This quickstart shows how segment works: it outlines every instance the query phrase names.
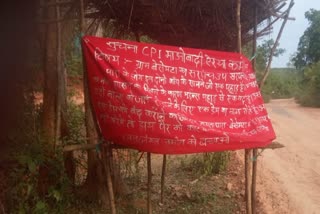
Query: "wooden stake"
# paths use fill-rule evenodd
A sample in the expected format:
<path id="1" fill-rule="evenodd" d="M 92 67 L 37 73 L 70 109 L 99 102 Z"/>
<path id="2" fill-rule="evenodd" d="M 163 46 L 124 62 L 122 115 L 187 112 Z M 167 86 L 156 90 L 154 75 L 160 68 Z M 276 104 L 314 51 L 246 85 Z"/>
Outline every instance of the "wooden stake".
<path id="1" fill-rule="evenodd" d="M 248 214 L 252 214 L 252 209 L 251 192 L 251 162 L 252 154 L 251 149 L 246 149 L 245 152 L 245 190 L 246 208 L 246 213 Z"/>
<path id="2" fill-rule="evenodd" d="M 161 183 L 161 201 L 160 199 L 161 204 L 163 204 L 164 192 L 165 179 L 166 171 L 166 157 L 167 157 L 164 153 L 163 158 L 162 168 Z"/>
<path id="3" fill-rule="evenodd" d="M 56 110 L 56 114 L 55 141 L 55 147 L 59 145 L 61 134 L 61 112 L 62 98 L 63 88 L 62 90 L 63 84 L 63 82 L 62 77 L 63 79 L 62 70 L 62 62 L 61 57 L 62 53 L 61 42 L 61 23 L 57 21 L 56 25 L 57 29 L 57 53 L 56 60 L 57 66 L 56 64 L 57 70 L 57 93 Z M 60 19 L 60 7 L 58 4 L 55 9 L 56 11 L 56 19 Z"/>
<path id="4" fill-rule="evenodd" d="M 152 213 L 151 198 L 151 185 L 152 179 L 151 162 L 151 153 L 148 152 L 147 155 L 147 161 L 148 177 L 148 182 L 147 199 L 147 213 L 150 214 Z"/>
<path id="5" fill-rule="evenodd" d="M 241 0 L 237 0 L 237 6 L 236 17 L 238 34 L 237 35 L 237 49 L 238 53 L 241 53 L 242 51 L 242 41 L 241 24 Z"/>
<path id="6" fill-rule="evenodd" d="M 252 155 L 254 159 L 253 161 L 252 168 L 252 186 L 251 193 L 252 209 L 252 214 L 255 214 L 256 212 L 256 185 L 257 169 L 258 153 L 258 149 L 253 149 L 253 155 Z"/>
<path id="7" fill-rule="evenodd" d="M 253 150 L 253 155 L 252 155 L 254 159 L 252 165 L 252 185 L 251 194 L 252 210 L 252 214 L 255 214 L 256 212 L 256 185 L 257 169 L 258 153 L 258 149 L 256 148 L 254 149 Z M 257 43 L 257 15 L 258 11 L 257 3 L 256 5 L 257 0 L 255 0 L 254 17 L 254 26 L 253 39 L 253 43 L 252 56 L 254 56 L 256 55 Z M 256 58 L 254 57 L 252 61 L 252 66 L 255 71 L 256 68 Z"/>
<path id="8" fill-rule="evenodd" d="M 105 174 L 107 178 L 107 184 L 109 196 L 111 212 L 111 214 L 116 214 L 116 210 L 114 194 L 113 187 L 111 172 L 111 152 L 109 146 L 110 145 L 106 145 L 104 149 L 102 149 L 102 163 L 104 168 Z"/>
<path id="9" fill-rule="evenodd" d="M 251 163 L 250 165 L 251 157 L 251 149 L 247 149 L 246 151 L 245 149 L 245 190 L 246 206 L 247 214 L 251 214 L 252 210 L 251 203 L 251 187 L 250 182 L 251 184 L 251 179 L 249 179 L 251 174 Z M 238 33 L 237 40 L 237 50 L 240 54 L 242 51 L 242 35 L 241 28 L 241 0 L 237 0 L 236 17 L 236 21 Z"/>
<path id="10" fill-rule="evenodd" d="M 86 70 L 85 66 L 83 66 L 83 81 L 84 87 L 85 109 L 85 117 L 87 137 L 90 139 L 96 139 L 98 135 L 101 140 L 101 137 L 103 136 L 99 136 L 99 134 L 101 135 L 98 124 L 94 117 L 92 110 L 91 101 L 89 96 L 88 79 L 88 74 Z M 107 157 L 102 157 L 102 165 L 104 169 L 107 180 L 107 185 L 109 197 L 109 200 L 112 214 L 116 214 L 116 208 L 115 204 L 113 186 L 111 172 L 111 162 L 112 162 L 110 153 L 111 151 L 110 144 L 108 144 L 105 150 L 102 146 L 102 156 L 106 156 Z M 83 35 L 85 31 L 84 12 L 84 0 L 79 0 L 80 12 L 80 30 L 82 35 Z M 83 65 L 85 65 L 85 61 L 83 59 Z"/>

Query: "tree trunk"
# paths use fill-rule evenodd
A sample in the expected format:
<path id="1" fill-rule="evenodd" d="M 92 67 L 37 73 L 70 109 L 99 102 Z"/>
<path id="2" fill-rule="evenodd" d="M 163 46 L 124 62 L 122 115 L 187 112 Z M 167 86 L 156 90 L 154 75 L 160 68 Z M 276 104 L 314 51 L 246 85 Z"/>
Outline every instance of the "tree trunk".
<path id="1" fill-rule="evenodd" d="M 69 128 L 67 124 L 67 106 L 66 83 L 67 78 L 66 73 L 63 67 L 63 61 L 62 54 L 64 47 L 62 43 L 62 31 L 61 23 L 55 22 L 47 24 L 46 28 L 45 48 L 44 79 L 43 104 L 42 122 L 42 132 L 45 142 L 47 143 L 46 148 L 46 154 L 49 158 L 53 158 L 55 147 L 61 144 L 61 140 L 69 135 Z M 39 187 L 41 194 L 46 194 L 48 187 L 56 182 L 56 176 L 59 176 L 59 173 L 55 176 L 49 176 L 50 165 L 46 167 L 40 167 Z M 74 165 L 72 152 L 68 152 L 64 154 L 65 171 L 71 182 L 74 183 L 75 175 L 75 165 Z M 60 8 L 51 6 L 45 9 L 45 19 L 60 19 Z M 54 0 L 50 3 L 54 3 L 58 0 Z"/>
<path id="2" fill-rule="evenodd" d="M 45 41 L 44 75 L 43 105 L 43 109 L 41 121 L 42 133 L 43 139 L 46 143 L 46 152 L 48 157 L 53 156 L 55 143 L 56 126 L 57 110 L 56 111 L 57 103 L 57 89 L 58 85 L 57 70 L 57 27 L 56 23 L 51 23 L 46 26 Z M 48 164 L 45 163 L 39 167 L 39 174 L 38 185 L 39 193 L 44 196 L 48 193 L 49 186 L 55 182 L 53 177 L 49 176 L 50 168 Z M 45 10 L 45 19 L 56 19 L 56 11 L 54 7 L 50 7 Z"/>
<path id="3" fill-rule="evenodd" d="M 114 166 L 115 164 L 110 159 L 106 160 L 105 159 L 99 160 L 98 155 L 102 156 L 102 155 L 93 150 L 88 150 L 88 168 L 86 181 L 84 187 L 86 193 L 93 196 L 97 196 L 98 198 L 104 205 L 109 206 L 109 194 L 107 184 L 107 178 L 102 165 L 100 161 L 111 161 L 111 163 L 105 163 L 110 166 L 113 186 L 113 189 L 116 194 L 124 194 L 128 191 L 126 186 L 121 178 L 119 168 Z M 89 93 L 88 80 L 85 63 L 83 59 L 83 77 L 84 93 L 85 113 L 86 135 L 88 140 L 88 144 L 95 144 L 99 143 L 99 138 L 101 138 L 98 133 L 100 131 L 97 128 L 90 101 Z M 79 0 L 80 12 L 80 30 L 82 35 L 86 34 L 85 33 L 85 21 L 84 17 L 85 9 L 84 2 L 83 0 Z M 112 150 L 111 153 L 112 156 Z"/>
<path id="4" fill-rule="evenodd" d="M 106 180 L 103 175 L 103 170 L 101 165 L 99 162 L 96 151 L 88 150 L 88 167 L 87 176 L 84 189 L 87 194 L 94 198 L 98 198 L 103 204 L 107 205 L 108 199 L 108 192 L 106 184 Z M 86 136 L 88 140 L 87 143 L 90 144 L 98 144 L 98 135 L 93 117 L 91 105 L 89 96 L 89 92 L 85 62 L 83 61 L 83 80 L 84 96 L 85 116 Z M 84 0 L 79 0 L 80 16 L 80 33 L 84 34 L 85 30 L 84 13 Z"/>
<path id="5" fill-rule="evenodd" d="M 56 113 L 57 88 L 58 84 L 57 75 L 57 56 L 56 58 L 57 50 L 57 34 L 56 36 L 57 28 L 56 23 L 51 23 L 46 26 L 46 37 L 44 70 L 44 79 L 43 102 L 43 108 L 41 126 L 42 124 L 42 132 L 46 140 L 52 145 L 54 145 L 55 129 Z M 56 17 L 55 12 L 55 7 L 51 7 L 46 10 L 45 15 L 46 13 L 46 19 L 53 19 Z"/>
<path id="6" fill-rule="evenodd" d="M 61 100 L 62 100 L 61 107 L 61 115 L 60 113 L 61 119 L 61 138 L 63 138 L 69 136 L 69 129 L 67 121 L 67 111 L 68 107 L 67 102 L 67 85 L 66 80 L 67 82 L 67 77 L 66 72 L 63 72 L 63 76 L 61 84 L 60 82 L 62 89 L 62 93 Z M 65 172 L 68 178 L 72 184 L 75 184 L 75 178 L 76 168 L 73 157 L 73 153 L 74 152 L 70 151 L 68 152 L 64 152 L 63 156 L 64 160 L 64 164 Z"/>

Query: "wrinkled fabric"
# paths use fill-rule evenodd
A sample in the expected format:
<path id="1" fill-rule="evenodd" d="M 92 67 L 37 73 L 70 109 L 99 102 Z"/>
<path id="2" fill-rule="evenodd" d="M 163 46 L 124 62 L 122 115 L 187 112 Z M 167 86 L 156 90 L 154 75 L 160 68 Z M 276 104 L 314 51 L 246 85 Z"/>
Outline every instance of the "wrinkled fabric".
<path id="1" fill-rule="evenodd" d="M 161 45 L 87 36 L 82 38 L 82 48 L 88 77 L 90 96 L 95 117 L 104 139 L 113 143 L 142 151 L 164 154 L 179 154 L 209 152 L 250 148 L 265 147 L 275 139 L 275 134 L 264 104 L 250 61 L 242 54 Z"/>

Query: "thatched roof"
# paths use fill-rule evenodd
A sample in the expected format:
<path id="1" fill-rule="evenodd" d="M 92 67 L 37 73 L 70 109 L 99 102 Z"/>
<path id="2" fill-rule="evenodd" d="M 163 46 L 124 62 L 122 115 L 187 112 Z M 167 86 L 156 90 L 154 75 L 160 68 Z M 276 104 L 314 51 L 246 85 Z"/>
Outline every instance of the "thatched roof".
<path id="1" fill-rule="evenodd" d="M 108 0 L 104 1 L 98 0 L 88 0 L 86 4 L 87 11 L 91 11 L 86 17 L 108 20 L 112 20 L 124 28 L 127 28 L 136 33 L 147 35 L 162 44 L 185 46 L 197 48 L 224 50 L 230 51 L 235 50 L 237 38 L 236 13 L 236 0 Z M 252 39 L 252 30 L 254 26 L 254 11 L 257 6 L 258 13 L 258 23 L 262 23 L 272 16 L 279 12 L 284 5 L 285 0 L 242 0 L 241 15 L 241 20 L 243 39 L 244 44 Z M 260 35 L 266 32 L 264 30 Z"/>

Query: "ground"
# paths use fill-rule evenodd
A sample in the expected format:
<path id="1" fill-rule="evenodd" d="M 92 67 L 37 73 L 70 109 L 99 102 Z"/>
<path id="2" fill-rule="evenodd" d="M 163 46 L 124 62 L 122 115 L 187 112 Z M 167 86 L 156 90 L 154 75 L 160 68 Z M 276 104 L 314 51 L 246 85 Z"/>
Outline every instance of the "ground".
<path id="1" fill-rule="evenodd" d="M 285 145 L 285 148 L 274 150 L 266 150 L 262 152 L 258 159 L 257 202 L 257 214 L 313 214 L 320 213 L 320 152 L 319 148 L 320 130 L 320 109 L 301 107 L 292 99 L 284 99 L 282 100 L 273 100 L 266 105 L 277 136 L 277 141 Z M 244 187 L 243 150 L 231 153 L 231 160 L 227 171 L 220 175 L 203 176 L 197 173 L 190 162 L 191 156 L 187 155 L 169 156 L 164 203 L 160 205 L 160 180 L 162 156 L 153 154 L 153 185 L 152 200 L 154 213 L 221 213 L 225 214 L 232 213 L 244 213 Z M 130 193 L 126 198 L 118 199 L 117 205 L 121 213 L 146 213 L 146 170 L 145 157 L 141 163 L 142 170 L 141 176 L 129 181 Z M 81 209 L 80 213 L 101 213 L 96 210 L 89 209 Z"/>
<path id="2" fill-rule="evenodd" d="M 285 148 L 277 150 L 265 150 L 259 160 L 259 173 L 258 187 L 259 194 L 264 205 L 264 213 L 281 214 L 313 214 L 320 213 L 320 151 L 319 147 L 320 131 L 319 120 L 320 122 L 320 109 L 302 107 L 295 103 L 293 99 L 285 99 L 281 100 L 274 100 L 267 104 L 268 111 L 275 129 L 277 136 L 277 141 L 285 145 Z"/>
<path id="3" fill-rule="evenodd" d="M 320 151 L 319 147 L 320 131 L 319 120 L 320 122 L 320 109 L 303 107 L 299 106 L 293 99 L 283 99 L 281 100 L 273 100 L 266 105 L 277 136 L 277 141 L 285 145 L 285 148 L 274 150 L 264 150 L 259 157 L 258 162 L 257 201 L 257 213 L 262 214 L 313 214 L 320 213 Z M 153 162 L 154 166 L 154 179 L 155 191 L 153 194 L 154 210 L 158 213 L 244 213 L 244 188 L 243 151 L 232 152 L 231 161 L 227 172 L 218 176 L 201 176 L 194 174 L 192 170 L 188 171 L 181 169 L 179 162 L 186 160 L 187 156 L 172 156 L 166 183 L 166 198 L 165 203 L 162 207 L 158 205 L 159 201 L 159 192 L 161 161 L 161 157 L 155 156 Z M 213 210 L 212 207 L 216 208 L 221 201 L 224 201 L 224 210 Z"/>
<path id="4" fill-rule="evenodd" d="M 160 204 L 160 185 L 162 161 L 162 155 L 152 155 L 152 204 L 153 214 L 183 214 L 187 213 L 198 214 L 232 214 L 236 213 L 241 214 L 245 213 L 244 194 L 242 188 L 244 185 L 244 173 L 238 158 L 236 157 L 236 153 L 231 153 L 230 162 L 228 169 L 220 174 L 214 175 L 204 175 L 200 173 L 193 162 L 194 158 L 202 157 L 201 154 L 195 155 L 169 155 L 167 161 L 167 174 L 165 184 L 164 202 Z M 119 214 L 140 214 L 147 213 L 147 185 L 146 160 L 145 157 L 140 160 L 140 172 L 138 176 L 129 176 L 126 180 L 129 190 L 127 195 L 117 199 L 116 205 Z M 75 209 L 73 207 L 68 213 L 105 213 L 107 211 L 99 209 L 97 205 L 87 205 L 82 204 Z"/>

